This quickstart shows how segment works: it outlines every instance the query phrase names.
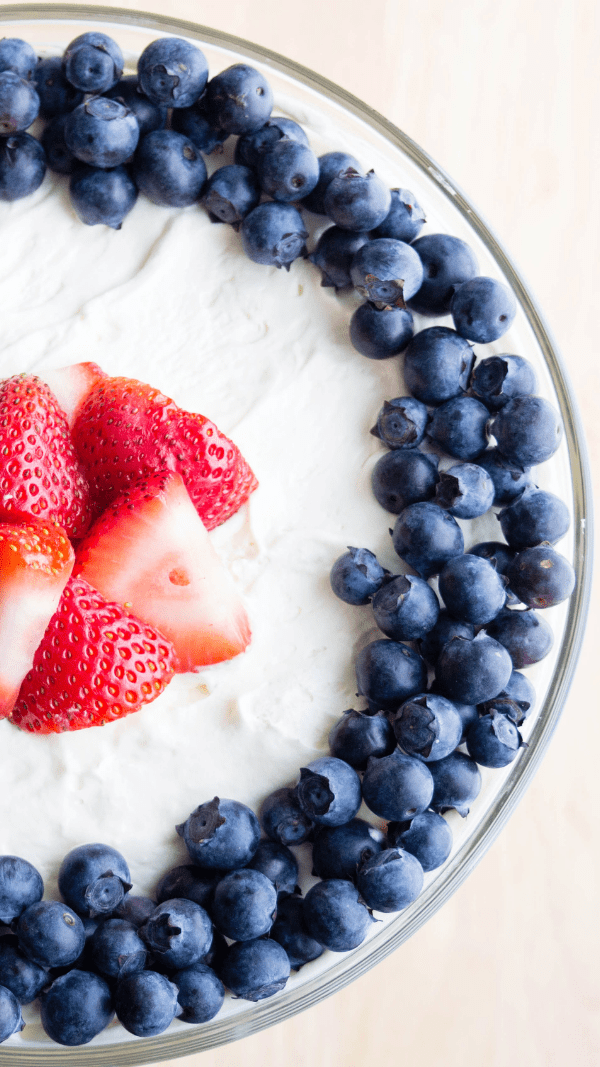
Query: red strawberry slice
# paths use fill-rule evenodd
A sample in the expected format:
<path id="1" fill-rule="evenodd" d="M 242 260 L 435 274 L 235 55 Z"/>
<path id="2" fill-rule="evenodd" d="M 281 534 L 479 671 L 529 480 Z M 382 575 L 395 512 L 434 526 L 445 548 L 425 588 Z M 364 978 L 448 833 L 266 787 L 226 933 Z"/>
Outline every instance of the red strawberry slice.
<path id="1" fill-rule="evenodd" d="M 0 719 L 8 716 L 14 706 L 22 681 L 32 666 L 35 654 L 47 627 L 58 606 L 61 595 L 70 577 L 74 563 L 74 552 L 64 531 L 55 525 L 39 523 L 16 526 L 0 524 Z"/>
<path id="2" fill-rule="evenodd" d="M 180 410 L 171 399 L 144 383 L 125 378 L 108 378 L 99 382 L 91 391 L 75 423 L 73 437 L 77 451 L 87 475 L 98 511 L 104 510 L 116 497 L 139 479 L 164 470 L 176 470 L 181 474 L 197 509 L 207 528 L 211 529 L 225 521 L 245 502 L 258 483 L 238 448 L 209 420 Z"/>
<path id="3" fill-rule="evenodd" d="M 245 609 L 228 573 L 218 557 L 187 492 L 181 476 L 173 472 L 163 472 L 133 486 L 112 504 L 94 525 L 78 549 L 75 573 L 85 578 L 107 598 L 119 602 L 165 634 L 175 647 L 181 671 L 192 671 L 236 656 L 247 648 L 251 635 Z"/>
<path id="4" fill-rule="evenodd" d="M 88 528 L 91 516 L 89 488 L 72 444 L 67 419 L 47 385 L 34 375 L 19 375 L 0 382 L 0 522 L 12 523 L 32 519 L 53 522 L 64 528 L 69 537 L 81 537 Z"/>
<path id="5" fill-rule="evenodd" d="M 163 691 L 173 675 L 175 658 L 172 646 L 157 630 L 126 612 L 121 605 L 109 602 L 84 580 L 71 578 L 35 655 L 33 666 L 25 678 L 12 714 L 12 721 L 22 729 L 45 734 L 83 729 L 120 719 L 154 700 Z"/>
<path id="6" fill-rule="evenodd" d="M 39 374 L 50 388 L 61 408 L 66 415 L 69 427 L 72 428 L 79 412 L 91 390 L 99 380 L 107 377 L 106 373 L 94 362 L 84 362 L 60 368 L 46 370 Z"/>

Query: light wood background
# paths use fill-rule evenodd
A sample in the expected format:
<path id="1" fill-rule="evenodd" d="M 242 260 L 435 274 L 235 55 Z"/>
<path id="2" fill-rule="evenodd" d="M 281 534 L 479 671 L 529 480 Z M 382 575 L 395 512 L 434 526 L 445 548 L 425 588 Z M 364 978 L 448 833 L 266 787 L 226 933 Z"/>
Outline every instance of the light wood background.
<path id="1" fill-rule="evenodd" d="M 352 91 L 401 127 L 445 167 L 490 221 L 537 295 L 562 350 L 585 421 L 590 454 L 598 485 L 600 426 L 600 206 L 600 6 L 593 0 L 219 0 L 130 0 L 129 7 L 182 17 L 238 35 L 289 56 Z M 597 597 L 589 619 L 586 643 L 564 715 L 542 769 L 503 834 L 454 898 L 409 942 L 383 964 L 333 998 L 286 1023 L 229 1046 L 188 1058 L 187 1067 L 367 1067 L 591 1067 L 600 1064 L 599 907 L 600 835 L 598 773 L 600 751 L 599 614 Z"/>

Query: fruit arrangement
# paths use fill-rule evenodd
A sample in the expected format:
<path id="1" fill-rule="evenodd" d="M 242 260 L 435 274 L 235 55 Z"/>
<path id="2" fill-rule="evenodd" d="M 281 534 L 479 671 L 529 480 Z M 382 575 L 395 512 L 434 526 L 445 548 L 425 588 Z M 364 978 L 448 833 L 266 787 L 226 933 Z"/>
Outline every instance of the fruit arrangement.
<path id="1" fill-rule="evenodd" d="M 215 1017 L 227 990 L 254 1002 L 281 991 L 291 973 L 328 950 L 342 953 L 360 945 L 379 914 L 399 912 L 417 898 L 427 873 L 445 863 L 453 845 L 446 810 L 466 816 L 481 787 L 480 767 L 506 767 L 524 744 L 519 729 L 533 708 L 536 693 L 521 669 L 542 659 L 552 648 L 552 631 L 538 611 L 567 599 L 575 585 L 572 566 L 553 548 L 570 526 L 568 509 L 557 497 L 534 486 L 532 469 L 552 456 L 561 441 L 562 425 L 552 405 L 536 394 L 536 375 L 527 360 L 507 353 L 477 360 L 472 346 L 498 340 L 510 326 L 517 310 L 513 295 L 501 282 L 481 276 L 472 249 L 447 233 L 419 236 L 426 217 L 410 191 L 391 189 L 344 151 L 316 158 L 300 125 L 271 115 L 272 93 L 261 72 L 239 63 L 211 79 L 201 50 L 178 38 L 155 41 L 140 57 L 137 76 L 123 79 L 121 49 L 104 34 L 88 33 L 70 43 L 63 57 L 38 60 L 25 41 L 0 41 L 0 199 L 15 200 L 38 189 L 47 166 L 68 176 L 72 206 L 85 224 L 120 228 L 140 192 L 156 204 L 179 208 L 200 202 L 211 218 L 240 230 L 242 250 L 256 263 L 287 268 L 308 249 L 301 207 L 332 220 L 309 255 L 327 287 L 356 290 L 364 299 L 349 321 L 350 342 L 364 357 L 379 360 L 404 354 L 404 378 L 411 395 L 386 399 L 372 432 L 386 449 L 373 469 L 372 490 L 382 509 L 396 516 L 392 539 L 396 555 L 414 574 L 390 574 L 367 548 L 349 548 L 332 567 L 331 587 L 339 599 L 370 613 L 383 636 L 364 647 L 355 659 L 357 689 L 366 707 L 346 711 L 330 732 L 330 753 L 301 768 L 297 782 L 267 795 L 259 816 L 239 801 L 215 797 L 199 805 L 177 829 L 191 861 L 164 874 L 152 899 L 134 896 L 126 858 L 104 844 L 80 845 L 64 858 L 58 880 L 63 902 L 43 900 L 43 881 L 30 862 L 0 856 L 0 919 L 11 929 L 0 940 L 0 1041 L 21 1029 L 21 1006 L 40 996 L 42 1025 L 51 1039 L 68 1046 L 87 1043 L 114 1018 L 137 1037 L 158 1035 L 177 1017 L 195 1025 Z M 0 632 L 0 714 L 25 731 L 45 734 L 100 726 L 136 711 L 160 695 L 176 672 L 195 671 L 241 654 L 251 641 L 245 608 L 208 535 L 246 503 L 258 482 L 238 449 L 204 416 L 186 411 L 148 384 L 106 374 L 95 364 L 83 363 L 38 377 L 23 374 L 0 383 Z M 465 548 L 463 521 L 478 518 L 496 506 L 503 538 Z M 294 846 L 310 842 L 316 883 L 302 896 Z M 236 135 L 235 163 L 208 174 L 202 159 Z M 452 317 L 453 327 L 435 325 L 414 334 L 413 313 Z M 38 113 L 48 121 L 40 142 L 25 132 Z M 363 802 L 385 830 L 357 816 Z"/>

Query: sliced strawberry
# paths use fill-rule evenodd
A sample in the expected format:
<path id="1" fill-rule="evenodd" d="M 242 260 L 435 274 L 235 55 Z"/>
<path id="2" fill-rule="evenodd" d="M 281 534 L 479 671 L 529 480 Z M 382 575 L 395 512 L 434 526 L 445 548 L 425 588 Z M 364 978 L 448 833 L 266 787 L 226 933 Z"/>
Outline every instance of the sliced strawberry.
<path id="1" fill-rule="evenodd" d="M 55 525 L 39 523 L 16 526 L 0 524 L 0 719 L 10 714 L 25 676 L 32 666 L 36 650 L 57 607 L 74 565 L 74 552 L 64 531 Z"/>
<path id="2" fill-rule="evenodd" d="M 75 573 L 85 578 L 109 599 L 122 603 L 141 618 L 158 627 L 174 645 L 181 671 L 190 671 L 234 657 L 247 647 L 251 636 L 246 612 L 230 577 L 217 555 L 190 499 L 180 475 L 171 471 L 150 477 L 129 490 L 113 503 L 94 525 L 78 549 Z"/>
<path id="3" fill-rule="evenodd" d="M 173 675 L 175 658 L 172 646 L 158 631 L 125 611 L 121 605 L 109 602 L 84 580 L 72 578 L 64 590 L 59 605 L 36 652 L 33 664 L 22 685 L 12 715 L 12 721 L 22 729 L 45 734 L 83 729 L 120 719 L 152 701 L 163 691 Z"/>
<path id="4" fill-rule="evenodd" d="M 61 368 L 45 370 L 40 375 L 49 387 L 57 400 L 62 410 L 66 414 L 69 427 L 72 428 L 78 414 L 92 388 L 102 379 L 107 377 L 106 373 L 94 362 L 83 362 Z"/>
<path id="5" fill-rule="evenodd" d="M 258 483 L 238 448 L 207 418 L 181 411 L 171 399 L 147 385 L 128 378 L 107 378 L 98 383 L 91 391 L 75 423 L 73 437 L 77 451 L 87 475 L 98 511 L 103 510 L 121 493 L 139 479 L 164 470 L 177 470 L 182 476 L 199 514 L 209 530 L 226 520 L 245 502 Z"/>
<path id="6" fill-rule="evenodd" d="M 81 537 L 88 528 L 91 516 L 89 487 L 71 441 L 67 419 L 47 385 L 34 375 L 20 375 L 0 382 L 0 523 L 26 521 L 31 518 L 53 522 L 62 527 L 70 537 Z"/>

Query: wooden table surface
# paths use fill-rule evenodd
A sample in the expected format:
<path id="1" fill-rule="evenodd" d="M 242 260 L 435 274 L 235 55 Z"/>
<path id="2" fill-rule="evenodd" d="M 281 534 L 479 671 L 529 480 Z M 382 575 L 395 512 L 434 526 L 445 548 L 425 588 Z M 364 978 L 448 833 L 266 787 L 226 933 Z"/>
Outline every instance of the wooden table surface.
<path id="1" fill-rule="evenodd" d="M 366 101 L 407 132 L 447 169 L 491 223 L 536 293 L 562 351 L 582 413 L 597 484 L 599 467 L 600 401 L 597 310 L 600 285 L 600 231 L 599 218 L 600 8 L 595 0 L 331 0 L 140 0 L 130 0 L 130 7 L 189 19 L 255 41 L 318 71 Z M 380 966 L 334 997 L 288 1022 L 237 1043 L 181 1061 L 188 1067 L 363 1067 L 397 1067 L 595 1067 L 600 1062 L 599 897 L 599 614 L 596 600 L 592 605 L 584 648 L 564 714 L 543 766 L 504 832 L 460 890 L 417 935 Z"/>

